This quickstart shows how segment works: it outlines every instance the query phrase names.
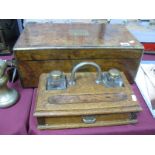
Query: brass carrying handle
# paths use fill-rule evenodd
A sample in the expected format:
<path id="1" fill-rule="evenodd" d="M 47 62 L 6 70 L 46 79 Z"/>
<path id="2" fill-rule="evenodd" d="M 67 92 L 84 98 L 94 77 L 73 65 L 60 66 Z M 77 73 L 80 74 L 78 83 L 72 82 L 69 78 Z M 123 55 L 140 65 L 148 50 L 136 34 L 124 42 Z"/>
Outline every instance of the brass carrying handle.
<path id="1" fill-rule="evenodd" d="M 74 81 L 76 81 L 75 76 L 75 74 L 81 67 L 89 65 L 90 66 L 92 66 L 96 68 L 97 74 L 96 83 L 98 84 L 102 82 L 102 71 L 99 65 L 93 62 L 82 62 L 78 64 L 73 68 L 73 69 L 71 73 L 71 76 L 69 81 L 69 85 L 75 85 L 76 82 Z"/>

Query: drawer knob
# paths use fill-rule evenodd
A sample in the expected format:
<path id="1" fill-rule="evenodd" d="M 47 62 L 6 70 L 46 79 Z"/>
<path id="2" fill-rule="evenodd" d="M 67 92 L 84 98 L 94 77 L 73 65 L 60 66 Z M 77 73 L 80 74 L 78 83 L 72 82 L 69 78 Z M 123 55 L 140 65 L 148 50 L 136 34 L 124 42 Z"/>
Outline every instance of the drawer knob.
<path id="1" fill-rule="evenodd" d="M 96 122 L 96 117 L 91 115 L 89 116 L 83 116 L 83 118 L 82 119 L 85 124 L 92 124 Z"/>

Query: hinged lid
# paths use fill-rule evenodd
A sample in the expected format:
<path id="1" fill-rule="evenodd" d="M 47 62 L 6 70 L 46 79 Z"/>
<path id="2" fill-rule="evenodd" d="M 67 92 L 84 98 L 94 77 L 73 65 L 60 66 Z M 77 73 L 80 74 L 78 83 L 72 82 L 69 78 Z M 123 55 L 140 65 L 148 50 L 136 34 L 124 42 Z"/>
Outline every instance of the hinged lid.
<path id="1" fill-rule="evenodd" d="M 38 24 L 34 23 L 36 24 L 27 24 L 26 26 L 15 45 L 14 50 L 22 50 L 43 49 L 81 49 L 86 48 L 84 49 L 109 48 L 138 49 L 143 49 L 143 47 L 131 34 L 127 29 L 125 26 L 121 25 L 99 24 L 51 24 L 47 23 L 42 24 Z"/>

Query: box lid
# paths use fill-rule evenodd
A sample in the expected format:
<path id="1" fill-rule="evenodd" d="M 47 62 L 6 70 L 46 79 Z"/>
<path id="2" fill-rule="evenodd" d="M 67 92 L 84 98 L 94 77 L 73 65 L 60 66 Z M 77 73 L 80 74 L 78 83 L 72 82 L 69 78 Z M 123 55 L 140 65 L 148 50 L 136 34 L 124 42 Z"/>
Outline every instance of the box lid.
<path id="1" fill-rule="evenodd" d="M 139 49 L 143 49 L 143 47 L 133 35 L 128 31 L 126 27 L 122 25 L 100 24 L 59 24 L 43 23 L 45 24 L 29 23 L 31 24 L 27 24 L 25 28 L 16 43 L 14 47 L 14 50 L 21 50 L 42 49 L 79 49 L 84 48 L 88 49 L 105 48 L 114 48 Z"/>

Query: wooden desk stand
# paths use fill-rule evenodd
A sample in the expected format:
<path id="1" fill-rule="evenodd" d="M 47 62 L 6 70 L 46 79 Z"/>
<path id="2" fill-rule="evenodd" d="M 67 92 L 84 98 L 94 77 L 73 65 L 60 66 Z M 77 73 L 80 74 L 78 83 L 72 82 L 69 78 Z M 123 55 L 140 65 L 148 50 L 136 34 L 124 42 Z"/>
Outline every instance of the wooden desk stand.
<path id="1" fill-rule="evenodd" d="M 88 127 L 103 126 L 122 125 L 136 123 L 137 121 L 137 113 L 142 110 L 136 99 L 136 97 L 130 87 L 130 85 L 125 77 L 124 73 L 121 73 L 124 83 L 124 87 L 114 88 L 108 88 L 101 84 L 95 84 L 96 73 L 91 73 L 86 72 L 84 73 L 76 73 L 76 83 L 74 86 L 70 86 L 64 90 L 46 90 L 46 86 L 47 78 L 48 74 L 42 74 L 40 77 L 38 89 L 36 99 L 36 104 L 35 109 L 34 116 L 37 117 L 38 123 L 38 129 L 54 129 L 75 128 Z M 67 79 L 69 79 L 70 75 L 68 72 L 66 75 Z"/>

